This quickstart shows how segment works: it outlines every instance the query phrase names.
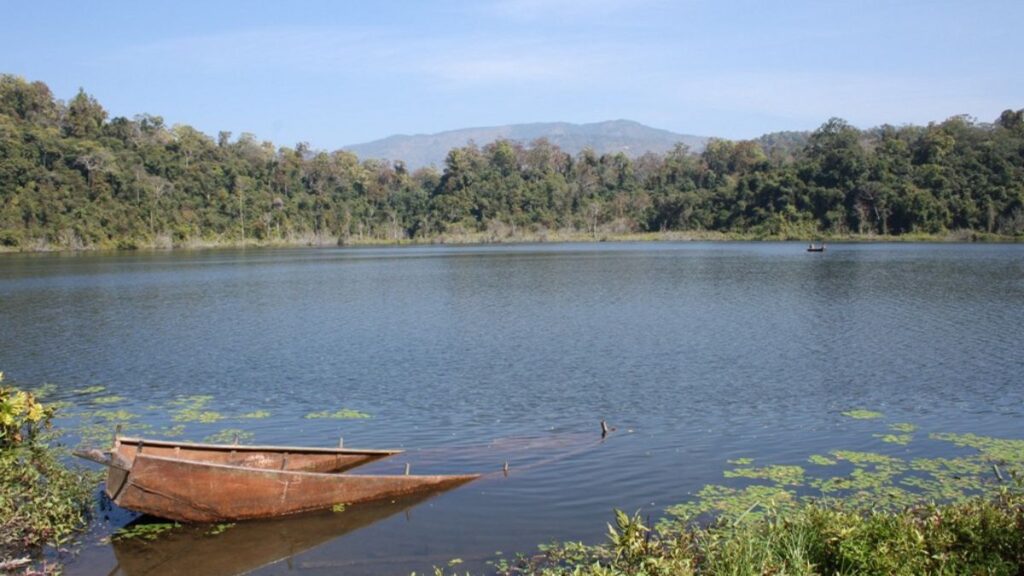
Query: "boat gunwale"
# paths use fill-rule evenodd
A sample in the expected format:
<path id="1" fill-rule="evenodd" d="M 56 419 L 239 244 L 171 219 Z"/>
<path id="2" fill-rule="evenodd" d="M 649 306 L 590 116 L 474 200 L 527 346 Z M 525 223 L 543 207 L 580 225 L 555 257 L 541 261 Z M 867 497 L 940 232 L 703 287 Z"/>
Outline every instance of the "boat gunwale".
<path id="1" fill-rule="evenodd" d="M 116 438 L 115 445 L 124 445 L 128 447 L 136 446 L 141 442 L 143 446 L 176 447 L 203 450 L 228 452 L 232 451 L 243 452 L 273 452 L 298 454 L 302 453 L 341 454 L 394 455 L 402 453 L 402 449 L 369 449 L 290 446 L 264 445 L 234 445 L 188 442 L 180 442 L 168 440 L 152 440 L 134 437 L 120 436 Z"/>
<path id="2" fill-rule="evenodd" d="M 468 474 L 446 475 L 442 474 L 432 475 L 414 475 L 402 474 L 382 475 L 323 472 L 318 472 L 295 470 L 284 470 L 261 468 L 254 468 L 237 465 L 214 463 L 142 453 L 136 456 L 136 461 L 140 458 L 186 464 L 186 465 L 225 469 L 235 471 L 241 471 L 251 474 L 271 474 L 276 476 L 287 475 L 339 478 L 351 477 L 363 479 L 367 478 L 386 479 L 410 478 L 421 479 L 479 479 L 483 474 Z M 133 463 L 132 468 L 137 464 Z"/>

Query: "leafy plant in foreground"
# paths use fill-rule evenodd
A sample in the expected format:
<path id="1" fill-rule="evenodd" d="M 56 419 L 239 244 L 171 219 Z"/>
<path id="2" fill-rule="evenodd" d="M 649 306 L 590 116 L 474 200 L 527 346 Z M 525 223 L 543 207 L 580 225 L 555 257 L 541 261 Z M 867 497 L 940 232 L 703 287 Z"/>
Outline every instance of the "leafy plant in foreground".
<path id="1" fill-rule="evenodd" d="M 0 387 L 0 556 L 19 555 L 38 550 L 41 546 L 61 544 L 86 523 L 92 499 L 95 477 L 90 473 L 66 467 L 62 461 L 60 452 L 47 444 L 43 431 L 49 428 L 55 410 L 40 403 L 33 394 L 13 387 Z"/>

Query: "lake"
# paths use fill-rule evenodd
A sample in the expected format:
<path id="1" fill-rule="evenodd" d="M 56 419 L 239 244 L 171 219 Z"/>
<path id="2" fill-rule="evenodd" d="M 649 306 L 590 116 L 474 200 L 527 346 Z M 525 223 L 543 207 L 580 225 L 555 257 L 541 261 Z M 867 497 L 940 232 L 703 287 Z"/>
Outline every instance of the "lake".
<path id="1" fill-rule="evenodd" d="M 177 537 L 116 545 L 95 542 L 131 518 L 117 509 L 98 516 L 90 541 L 66 569 L 67 574 L 176 573 L 185 555 L 195 575 L 255 569 L 257 574 L 406 574 L 459 558 L 459 569 L 485 570 L 485 562 L 557 539 L 600 542 L 615 507 L 654 516 L 721 478 L 730 458 L 799 465 L 811 454 L 842 448 L 931 457 L 948 448 L 927 438 L 928 432 L 965 432 L 1019 438 L 1024 425 L 1024 245 L 868 244 L 830 245 L 824 254 L 809 254 L 801 243 L 612 243 L 559 245 L 257 250 L 152 253 L 0 255 L 0 367 L 14 383 L 55 385 L 49 399 L 69 402 L 64 421 L 85 420 L 103 432 L 113 420 L 92 412 L 120 410 L 128 432 L 193 440 L 239 433 L 250 443 L 335 445 L 341 435 L 347 447 L 404 448 L 406 453 L 359 470 L 399 474 L 409 462 L 413 473 L 485 472 L 488 477 L 434 498 L 233 528 L 215 538 Z M 908 445 L 888 444 L 874 434 L 892 422 L 912 422 L 922 431 Z M 849 419 L 840 413 L 857 408 L 883 412 L 883 422 Z M 349 419 L 323 417 L 344 408 L 370 417 Z M 602 441 L 600 420 L 617 429 Z"/>

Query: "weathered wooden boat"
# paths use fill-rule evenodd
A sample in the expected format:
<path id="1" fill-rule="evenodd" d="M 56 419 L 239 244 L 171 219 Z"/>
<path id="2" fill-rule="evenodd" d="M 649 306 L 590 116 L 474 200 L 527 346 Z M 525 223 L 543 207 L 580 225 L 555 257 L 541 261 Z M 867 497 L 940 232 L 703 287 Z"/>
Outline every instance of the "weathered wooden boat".
<path id="1" fill-rule="evenodd" d="M 358 475 L 342 473 L 352 468 L 400 452 L 392 450 L 364 450 L 275 446 L 248 446 L 184 443 L 117 437 L 110 452 L 75 452 L 79 456 L 107 465 L 106 493 L 113 502 L 126 509 L 182 522 L 219 522 L 274 517 L 331 507 L 336 504 L 351 504 L 445 490 L 476 479 L 479 475 L 431 476 L 409 475 Z"/>

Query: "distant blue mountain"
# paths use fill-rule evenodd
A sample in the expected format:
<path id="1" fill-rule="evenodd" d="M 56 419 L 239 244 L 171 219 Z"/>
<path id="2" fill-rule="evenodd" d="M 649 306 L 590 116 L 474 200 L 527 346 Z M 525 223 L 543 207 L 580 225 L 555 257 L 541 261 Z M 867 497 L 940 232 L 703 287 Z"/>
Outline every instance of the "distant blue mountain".
<path id="1" fill-rule="evenodd" d="M 466 146 L 471 140 L 481 147 L 498 139 L 518 141 L 526 145 L 540 138 L 544 138 L 573 155 L 588 147 L 600 154 L 622 152 L 631 157 L 637 157 L 649 152 L 664 153 L 670 150 L 678 143 L 683 143 L 695 151 L 701 151 L 709 138 L 700 136 L 681 134 L 654 128 L 630 120 L 616 120 L 588 124 L 556 123 L 537 123 L 460 129 L 433 134 L 395 135 L 379 140 L 343 147 L 364 159 L 403 160 L 410 169 L 433 165 L 441 168 L 449 149 Z"/>

